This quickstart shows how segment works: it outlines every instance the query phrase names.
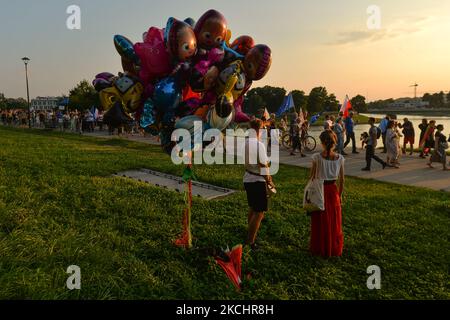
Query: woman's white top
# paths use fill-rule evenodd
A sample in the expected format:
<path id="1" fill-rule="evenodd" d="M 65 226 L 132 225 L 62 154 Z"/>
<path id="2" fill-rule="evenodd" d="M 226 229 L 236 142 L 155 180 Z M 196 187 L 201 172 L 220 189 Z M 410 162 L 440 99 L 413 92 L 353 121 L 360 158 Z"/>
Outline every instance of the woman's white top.
<path id="1" fill-rule="evenodd" d="M 342 165 L 344 167 L 345 159 L 343 156 L 338 154 L 338 158 L 335 160 L 330 160 L 324 159 L 320 153 L 317 153 L 312 156 L 313 162 L 317 163 L 318 177 L 321 180 L 337 180 L 339 176 Z"/>
<path id="2" fill-rule="evenodd" d="M 255 138 L 251 137 L 246 140 L 245 147 L 245 165 L 246 171 L 243 178 L 243 183 L 265 182 L 263 175 L 267 172 L 260 168 L 259 164 L 265 164 L 269 161 L 266 150 L 265 146 L 262 142 Z"/>

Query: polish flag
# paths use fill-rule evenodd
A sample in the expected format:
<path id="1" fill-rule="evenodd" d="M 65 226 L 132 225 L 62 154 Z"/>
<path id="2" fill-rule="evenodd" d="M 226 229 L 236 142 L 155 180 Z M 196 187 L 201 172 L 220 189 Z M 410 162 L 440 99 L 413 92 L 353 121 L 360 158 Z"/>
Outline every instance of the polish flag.
<path id="1" fill-rule="evenodd" d="M 343 117 L 346 118 L 350 115 L 349 114 L 350 110 L 352 110 L 352 106 L 349 98 L 347 94 L 344 102 L 340 110 L 343 114 Z"/>

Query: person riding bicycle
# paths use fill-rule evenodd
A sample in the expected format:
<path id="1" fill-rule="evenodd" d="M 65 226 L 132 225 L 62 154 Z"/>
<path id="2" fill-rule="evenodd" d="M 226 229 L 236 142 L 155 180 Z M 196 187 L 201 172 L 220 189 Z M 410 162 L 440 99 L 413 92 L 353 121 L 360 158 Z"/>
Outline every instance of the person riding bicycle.
<path id="1" fill-rule="evenodd" d="M 295 151 L 298 149 L 300 151 L 301 157 L 305 157 L 307 156 L 303 154 L 302 149 L 302 143 L 303 129 L 302 131 L 303 124 L 300 117 L 297 117 L 296 122 L 292 127 L 293 136 L 292 139 L 292 143 L 293 147 L 292 150 L 291 155 L 295 155 Z"/>

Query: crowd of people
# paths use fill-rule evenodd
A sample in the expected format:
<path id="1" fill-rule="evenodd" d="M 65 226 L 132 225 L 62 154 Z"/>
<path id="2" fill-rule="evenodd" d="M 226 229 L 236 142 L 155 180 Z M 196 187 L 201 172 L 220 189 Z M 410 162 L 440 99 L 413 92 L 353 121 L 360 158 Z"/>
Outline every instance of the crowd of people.
<path id="1" fill-rule="evenodd" d="M 0 110 L 0 124 L 4 125 L 20 127 L 28 127 L 30 124 L 32 128 L 53 129 L 65 132 L 80 133 L 79 134 L 107 130 L 111 136 L 116 133 L 119 135 L 126 134 L 143 134 L 143 130 L 139 128 L 137 121 L 131 121 L 129 125 L 125 125 L 118 127 L 114 127 L 104 124 L 103 117 L 103 112 L 99 111 L 95 112 L 92 110 L 87 109 L 83 112 L 77 110 L 71 111 L 58 110 L 40 111 L 31 111 L 29 122 L 28 110 L 18 109 L 16 110 Z"/>
<path id="2" fill-rule="evenodd" d="M 414 145 L 416 141 L 416 132 L 413 123 L 407 118 L 403 118 L 403 124 L 387 115 L 380 123 L 379 128 L 381 131 L 383 146 L 383 151 L 386 155 L 386 163 L 384 167 L 388 166 L 396 168 L 399 168 L 401 155 L 406 155 L 408 145 L 410 146 L 409 151 L 409 155 L 413 155 L 414 151 Z M 447 160 L 446 154 L 449 147 L 450 137 L 445 136 L 444 131 L 444 126 L 438 123 L 434 120 L 429 121 L 424 118 L 418 128 L 420 132 L 419 139 L 419 149 L 421 158 L 429 158 L 427 163 L 429 167 L 433 168 L 432 163 L 440 163 L 445 171 L 449 170 Z M 401 138 L 403 138 L 403 144 L 401 144 Z"/>
<path id="3" fill-rule="evenodd" d="M 323 130 L 319 137 L 322 151 L 313 155 L 310 180 L 319 179 L 323 184 L 323 210 L 310 213 L 311 218 L 310 251 L 312 255 L 326 257 L 337 257 L 342 255 L 344 242 L 342 223 L 342 195 L 344 191 L 344 178 L 345 148 L 352 142 L 352 154 L 358 154 L 355 133 L 354 113 L 350 113 L 345 118 L 341 112 L 337 117 L 327 115 L 323 124 Z M 257 137 L 248 139 L 246 143 L 246 155 L 245 174 L 243 180 L 249 206 L 248 223 L 248 235 L 247 242 L 252 248 L 256 248 L 256 237 L 262 221 L 268 209 L 268 204 L 267 200 L 275 186 L 268 170 L 268 160 L 264 144 L 260 140 L 260 130 L 267 128 L 266 121 L 255 119 L 251 121 L 251 128 L 257 131 Z M 387 116 L 376 126 L 376 118 L 369 118 L 368 122 L 370 129 L 361 135 L 362 148 L 366 150 L 366 166 L 361 170 L 370 172 L 372 159 L 379 162 L 384 169 L 388 167 L 399 168 L 401 154 L 406 154 L 408 145 L 410 155 L 414 154 L 415 130 L 413 123 L 407 117 L 401 123 Z M 448 170 L 446 160 L 446 153 L 450 139 L 443 134 L 444 126 L 424 119 L 420 125 L 420 157 L 425 158 L 429 156 L 428 164 L 431 168 L 434 161 L 442 164 L 444 170 Z M 303 133 L 307 132 L 309 125 L 306 114 L 294 114 L 289 127 L 287 117 L 282 117 L 278 127 L 281 131 L 289 131 L 293 146 L 292 155 L 298 149 L 303 157 L 300 141 Z M 258 165 L 250 164 L 247 160 L 252 158 L 248 150 L 259 150 L 259 160 Z M 382 160 L 375 152 L 381 138 L 383 146 L 382 152 L 386 155 L 386 160 Z M 272 121 L 270 127 L 276 127 L 273 114 Z M 403 137 L 403 144 L 399 143 Z"/>

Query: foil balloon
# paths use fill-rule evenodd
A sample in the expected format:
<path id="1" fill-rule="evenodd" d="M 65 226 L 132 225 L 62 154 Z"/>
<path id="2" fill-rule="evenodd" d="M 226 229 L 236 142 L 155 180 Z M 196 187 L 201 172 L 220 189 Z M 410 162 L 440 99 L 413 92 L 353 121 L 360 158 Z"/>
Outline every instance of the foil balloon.
<path id="1" fill-rule="evenodd" d="M 102 106 L 105 111 L 109 110 L 116 102 L 120 102 L 125 112 L 133 112 L 138 110 L 141 106 L 142 100 L 142 96 L 144 89 L 141 83 L 137 80 L 125 75 L 121 75 L 123 76 L 116 78 L 112 86 L 105 89 L 101 90 L 99 94 L 100 100 Z"/>
<path id="2" fill-rule="evenodd" d="M 247 75 L 248 80 L 255 81 L 262 79 L 266 75 L 270 68 L 272 59 L 271 56 L 271 49 L 266 45 L 259 44 L 250 49 L 246 55 L 244 61 L 244 66 L 246 77 Z"/>
<path id="3" fill-rule="evenodd" d="M 167 23 L 165 31 L 165 37 L 166 45 L 172 58 L 173 59 L 178 62 L 184 62 L 190 60 L 194 56 L 197 51 L 197 42 L 195 34 L 191 26 L 185 22 L 180 21 L 174 18 L 170 18 Z"/>
<path id="4" fill-rule="evenodd" d="M 203 92 L 208 90 L 212 88 L 217 78 L 219 73 L 219 68 L 213 66 L 223 60 L 224 52 L 214 47 L 208 54 L 207 59 L 199 61 L 194 67 L 191 72 L 189 80 L 190 85 L 193 91 L 198 92 Z"/>
<path id="5" fill-rule="evenodd" d="M 245 113 L 243 112 L 242 107 L 244 99 L 244 95 L 241 95 L 234 103 L 234 112 L 235 110 L 234 122 L 239 123 L 243 123 L 248 122 L 251 120 L 249 116 Z"/>
<path id="6" fill-rule="evenodd" d="M 219 12 L 215 10 L 210 10 L 205 13 L 201 17 L 196 24 L 194 30 L 196 35 L 199 48 L 206 50 L 210 50 L 214 48 L 219 48 L 222 46 L 222 42 L 226 39 L 227 35 L 227 22 L 224 16 Z"/>
<path id="7" fill-rule="evenodd" d="M 152 99 L 147 99 L 144 105 L 140 120 L 140 126 L 147 132 L 155 136 L 159 134 L 159 128 L 157 122 L 157 113 Z"/>
<path id="8" fill-rule="evenodd" d="M 97 92 L 99 92 L 103 90 L 112 86 L 112 82 L 104 79 L 102 78 L 95 78 L 92 83 Z"/>
<path id="9" fill-rule="evenodd" d="M 110 81 L 114 78 L 117 77 L 113 74 L 108 72 L 105 72 L 97 74 L 95 78 L 98 79 L 102 79 Z"/>
<path id="10" fill-rule="evenodd" d="M 234 116 L 234 112 L 232 111 L 228 116 L 222 117 L 218 114 L 215 106 L 209 110 L 209 111 L 207 115 L 207 122 L 210 127 L 213 128 L 220 130 L 224 130 L 230 125 L 233 120 Z"/>
<path id="11" fill-rule="evenodd" d="M 120 56 L 126 60 L 138 65 L 140 64 L 140 60 L 138 55 L 136 54 L 133 43 L 127 38 L 121 35 L 115 35 L 114 37 L 114 41 L 115 47 L 118 52 Z"/>
<path id="12" fill-rule="evenodd" d="M 175 125 L 175 129 L 184 129 L 190 132 L 191 138 L 191 147 L 194 151 L 198 151 L 201 147 L 203 143 L 203 130 L 205 129 L 205 125 L 200 117 L 193 115 L 191 116 L 187 116 L 177 121 Z M 199 141 L 200 145 L 196 145 L 195 137 L 200 137 Z"/>
<path id="13" fill-rule="evenodd" d="M 241 55 L 245 56 L 250 50 L 251 48 L 255 46 L 255 43 L 253 38 L 249 36 L 244 35 L 239 37 L 233 41 L 230 47 L 233 50 Z"/>
<path id="14" fill-rule="evenodd" d="M 216 88 L 216 92 L 218 96 L 224 95 L 228 96 L 232 96 L 233 99 L 237 99 L 241 94 L 245 87 L 246 83 L 246 78 L 243 65 L 241 61 L 238 60 L 233 62 L 229 65 L 223 69 L 218 78 Z"/>
<path id="15" fill-rule="evenodd" d="M 134 48 L 141 61 L 141 68 L 139 75 L 145 86 L 152 82 L 153 82 L 160 78 L 166 77 L 171 73 L 173 68 L 170 56 L 165 46 L 163 30 L 153 27 L 152 26 L 145 35 L 145 39 L 143 43 L 135 43 Z"/>
<path id="16" fill-rule="evenodd" d="M 175 77 L 171 76 L 160 80 L 155 86 L 153 100 L 158 111 L 159 111 L 163 114 L 162 119 L 162 123 L 167 124 L 172 123 L 175 117 L 176 111 L 182 99 L 182 89 L 179 83 Z"/>
<path id="17" fill-rule="evenodd" d="M 141 106 L 142 102 L 142 96 L 144 88 L 140 82 L 135 79 L 129 78 L 131 77 L 124 76 L 115 81 L 114 86 L 117 88 L 121 95 L 121 99 L 127 112 L 134 112 L 138 110 Z"/>
<path id="18" fill-rule="evenodd" d="M 194 19 L 190 17 L 189 17 L 185 19 L 184 22 L 191 26 L 193 28 L 195 27 L 195 23 L 196 23 Z"/>

